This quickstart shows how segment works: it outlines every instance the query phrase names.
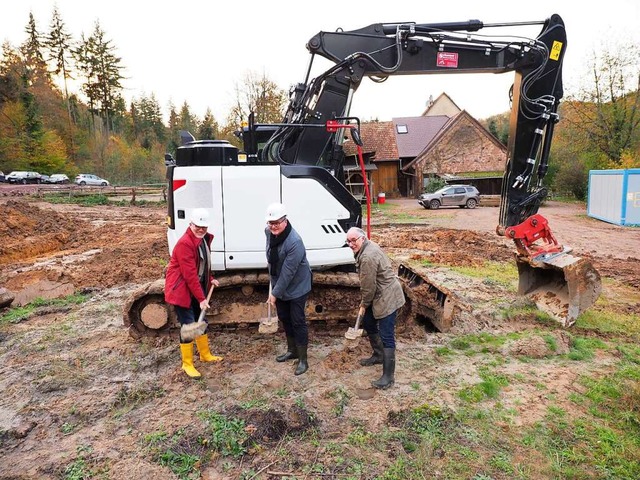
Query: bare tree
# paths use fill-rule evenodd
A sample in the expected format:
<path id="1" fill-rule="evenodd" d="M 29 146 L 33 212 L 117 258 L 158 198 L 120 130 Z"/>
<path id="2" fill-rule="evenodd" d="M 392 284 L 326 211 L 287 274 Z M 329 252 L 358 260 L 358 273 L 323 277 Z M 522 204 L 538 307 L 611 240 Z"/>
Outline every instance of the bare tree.
<path id="1" fill-rule="evenodd" d="M 620 165 L 623 154 L 640 141 L 640 95 L 640 49 L 634 45 L 627 45 L 623 48 L 609 48 L 593 54 L 589 67 L 589 85 L 581 89 L 578 94 L 567 102 L 567 120 L 584 133 L 592 147 L 605 155 L 608 160 L 616 166 Z"/>
<path id="2" fill-rule="evenodd" d="M 254 111 L 256 123 L 276 123 L 281 121 L 283 117 L 286 104 L 288 99 L 287 92 L 281 89 L 263 73 L 260 77 L 254 72 L 247 72 L 241 83 L 236 85 L 236 95 L 235 104 L 232 108 L 228 120 L 229 124 L 235 123 L 237 127 L 244 121 L 246 121 L 250 113 Z"/>

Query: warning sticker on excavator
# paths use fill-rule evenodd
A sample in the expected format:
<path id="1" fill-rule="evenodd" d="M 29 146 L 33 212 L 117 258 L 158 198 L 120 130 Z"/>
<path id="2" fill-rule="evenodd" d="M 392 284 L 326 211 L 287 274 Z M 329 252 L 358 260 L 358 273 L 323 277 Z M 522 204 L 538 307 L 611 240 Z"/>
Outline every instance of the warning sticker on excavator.
<path id="1" fill-rule="evenodd" d="M 458 68 L 458 52 L 437 52 L 437 66 L 447 68 Z"/>
<path id="2" fill-rule="evenodd" d="M 558 41 L 554 41 L 550 52 L 550 59 L 555 60 L 555 61 L 559 60 L 560 54 L 562 50 L 563 45 L 562 43 Z"/>

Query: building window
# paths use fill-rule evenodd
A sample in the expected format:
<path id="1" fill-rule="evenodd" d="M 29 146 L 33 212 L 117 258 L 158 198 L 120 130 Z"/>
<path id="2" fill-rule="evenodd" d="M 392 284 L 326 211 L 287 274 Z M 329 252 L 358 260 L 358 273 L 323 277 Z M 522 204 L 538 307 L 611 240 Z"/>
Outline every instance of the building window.
<path id="1" fill-rule="evenodd" d="M 406 124 L 398 124 L 397 126 L 396 124 L 397 133 L 400 134 L 404 134 L 408 133 L 408 128 Z"/>

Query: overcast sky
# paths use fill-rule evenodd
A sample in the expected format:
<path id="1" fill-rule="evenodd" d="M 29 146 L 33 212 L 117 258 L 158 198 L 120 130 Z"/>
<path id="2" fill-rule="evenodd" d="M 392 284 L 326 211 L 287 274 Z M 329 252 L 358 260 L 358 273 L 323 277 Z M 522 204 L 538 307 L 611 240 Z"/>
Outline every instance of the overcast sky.
<path id="1" fill-rule="evenodd" d="M 374 0 L 362 1 L 326 0 L 319 2 L 300 0 L 243 1 L 205 0 L 184 0 L 180 2 L 156 2 L 137 0 L 23 0 L 4 5 L 0 20 L 0 38 L 17 46 L 25 40 L 29 11 L 33 12 L 39 32 L 48 32 L 55 3 L 69 31 L 77 40 L 82 32 L 90 36 L 97 19 L 115 46 L 125 68 L 124 94 L 127 101 L 136 96 L 155 94 L 166 117 L 169 101 L 179 108 L 185 100 L 200 118 L 209 106 L 218 121 L 223 123 L 233 101 L 235 87 L 249 71 L 265 75 L 284 89 L 304 80 L 310 56 L 304 46 L 318 31 L 353 30 L 375 23 L 411 22 L 429 23 L 478 19 L 486 24 L 542 20 L 554 13 L 560 14 L 566 25 L 568 44 L 564 68 L 565 93 L 573 93 L 587 74 L 586 61 L 605 44 L 640 44 L 640 0 L 612 0 L 597 3 L 597 9 L 589 2 L 539 0 L 530 2 L 494 0 L 412 1 Z M 376 84 L 365 78 L 356 94 L 351 114 L 365 120 L 420 115 L 430 95 L 436 97 L 444 91 L 461 107 L 479 119 L 508 110 L 508 90 L 513 80 L 513 73 L 495 75 L 428 75 L 391 77 L 385 84 Z M 515 28 L 509 33 L 534 37 L 540 32 L 540 26 Z M 484 29 L 480 33 L 497 33 L 499 29 Z M 316 61 L 316 67 L 329 67 L 330 62 L 323 63 Z M 321 72 L 316 68 L 313 77 Z"/>

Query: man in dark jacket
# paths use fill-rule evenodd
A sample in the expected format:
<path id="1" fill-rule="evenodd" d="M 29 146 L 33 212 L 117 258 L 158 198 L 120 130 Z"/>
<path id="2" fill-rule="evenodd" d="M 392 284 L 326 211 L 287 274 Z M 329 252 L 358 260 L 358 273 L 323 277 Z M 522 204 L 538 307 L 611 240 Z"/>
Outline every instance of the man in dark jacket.
<path id="1" fill-rule="evenodd" d="M 306 301 L 311 290 L 312 276 L 309 264 L 306 257 L 306 251 L 303 241 L 287 219 L 287 212 L 285 206 L 280 203 L 275 203 L 268 206 L 266 217 L 267 226 L 265 230 L 266 238 L 266 252 L 272 289 L 267 302 L 276 306 L 278 317 L 282 321 L 286 334 L 288 347 L 285 353 L 276 357 L 276 361 L 281 362 L 291 359 L 299 359 L 295 371 L 295 376 L 305 373 L 308 368 L 307 356 L 308 338 L 308 328 L 305 315 Z"/>
<path id="2" fill-rule="evenodd" d="M 214 236 L 207 232 L 209 225 L 209 215 L 207 209 L 197 208 L 191 214 L 189 227 L 174 247 L 165 277 L 165 301 L 174 306 L 178 318 L 181 324 L 180 341 L 180 347 L 182 359 L 182 368 L 190 378 L 200 378 L 200 374 L 193 364 L 193 344 L 194 338 L 199 354 L 200 360 L 204 362 L 217 362 L 224 359 L 221 357 L 212 355 L 209 348 L 208 337 L 206 333 L 206 323 L 201 326 L 197 321 L 201 312 L 209 307 L 207 293 L 212 286 L 219 286 L 218 281 L 212 278 L 211 271 L 210 246 Z"/>
<path id="3" fill-rule="evenodd" d="M 397 312 L 405 303 L 404 293 L 390 261 L 387 256 L 376 243 L 367 239 L 363 229 L 353 227 L 348 230 L 346 238 L 347 243 L 354 253 L 360 281 L 361 299 L 360 311 L 364 311 L 363 326 L 368 335 L 373 351 L 372 357 L 360 361 L 361 365 L 368 366 L 383 363 L 383 374 L 381 378 L 371 382 L 375 388 L 386 389 L 393 385 L 395 378 L 395 323 Z"/>

